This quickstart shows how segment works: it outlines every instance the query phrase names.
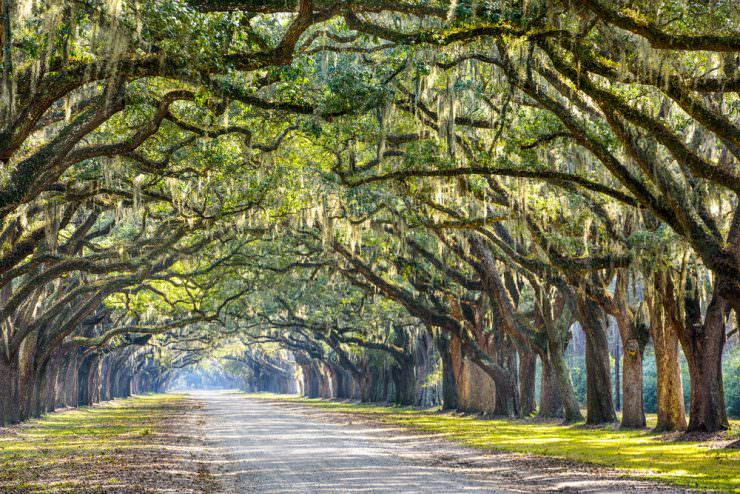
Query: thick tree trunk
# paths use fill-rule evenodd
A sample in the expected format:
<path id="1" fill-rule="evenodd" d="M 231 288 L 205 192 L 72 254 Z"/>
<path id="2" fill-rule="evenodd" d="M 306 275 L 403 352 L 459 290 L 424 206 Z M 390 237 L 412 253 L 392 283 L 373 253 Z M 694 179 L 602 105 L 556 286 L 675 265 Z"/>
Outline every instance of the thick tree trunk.
<path id="1" fill-rule="evenodd" d="M 712 299 L 707 308 L 703 323 L 701 321 L 701 313 L 697 288 L 687 284 L 686 311 L 686 327 L 681 333 L 681 342 L 688 364 L 691 381 L 691 399 L 687 432 L 712 432 L 730 429 L 725 406 L 721 361 L 725 340 L 725 318 L 729 310 L 728 303 L 718 295 L 716 287 Z"/>
<path id="2" fill-rule="evenodd" d="M 46 413 L 53 412 L 56 408 L 56 404 L 57 388 L 59 384 L 59 373 L 62 369 L 64 362 L 64 352 L 57 350 L 52 355 L 47 364 L 46 374 L 44 378 L 43 389 L 42 394 L 41 413 Z"/>
<path id="3" fill-rule="evenodd" d="M 341 367 L 336 370 L 336 378 L 337 386 L 335 394 L 337 398 L 344 399 L 351 398 L 351 374 Z"/>
<path id="4" fill-rule="evenodd" d="M 9 425 L 20 421 L 20 404 L 19 381 L 19 371 L 17 358 L 9 362 L 4 359 L 0 358 L 0 425 Z"/>
<path id="5" fill-rule="evenodd" d="M 556 382 L 559 388 L 560 398 L 562 400 L 563 412 L 566 422 L 575 422 L 583 419 L 580 409 L 580 405 L 576 396 L 573 386 L 570 371 L 567 365 L 561 343 L 554 344 L 548 343 L 549 355 L 549 359 Z"/>
<path id="6" fill-rule="evenodd" d="M 309 392 L 307 397 L 314 398 L 320 398 L 322 393 L 322 377 L 319 371 L 316 367 L 316 365 L 312 362 L 309 367 L 310 370 L 308 374 L 310 375 L 308 386 Z"/>
<path id="7" fill-rule="evenodd" d="M 536 399 L 535 388 L 537 355 L 530 350 L 521 350 L 518 352 L 519 358 L 519 387 L 521 414 L 524 416 L 531 416 L 536 410 Z"/>
<path id="8" fill-rule="evenodd" d="M 44 384 L 42 403 L 42 413 L 49 413 L 54 411 L 56 407 L 56 399 L 58 380 L 58 375 L 62 366 L 62 355 L 58 354 L 51 359 L 48 365 L 47 373 Z"/>
<path id="9" fill-rule="evenodd" d="M 323 385 L 322 388 L 322 397 L 331 399 L 335 397 L 336 393 L 337 382 L 336 377 L 336 373 L 333 366 L 320 362 L 318 365 L 321 371 Z"/>
<path id="10" fill-rule="evenodd" d="M 91 366 L 94 364 L 95 356 L 87 356 L 82 359 L 78 368 L 77 389 L 78 393 L 77 400 L 77 406 L 82 406 L 91 405 L 92 403 L 90 395 L 90 388 L 89 383 Z"/>
<path id="11" fill-rule="evenodd" d="M 34 390 L 36 374 L 36 364 L 35 360 L 36 352 L 36 345 L 38 337 L 38 332 L 33 332 L 30 336 L 25 339 L 21 345 L 18 354 L 18 363 L 19 378 L 18 390 L 20 401 L 20 420 L 22 421 L 33 416 L 35 394 Z"/>
<path id="12" fill-rule="evenodd" d="M 612 399 L 608 342 L 606 330 L 607 325 L 605 314 L 597 304 L 590 300 L 579 300 L 578 304 L 581 321 L 586 337 L 586 363 L 587 385 L 587 424 L 599 424 L 616 422 L 616 415 Z"/>
<path id="13" fill-rule="evenodd" d="M 117 367 L 116 377 L 114 381 L 115 385 L 114 390 L 114 397 L 119 398 L 124 398 L 130 396 L 131 392 L 131 378 L 130 371 L 128 368 L 120 366 L 120 363 Z"/>
<path id="14" fill-rule="evenodd" d="M 76 407 L 78 403 L 78 378 L 79 356 L 76 351 L 75 354 L 70 357 L 67 363 L 67 367 L 63 378 L 64 382 L 61 392 L 63 405 L 67 407 Z"/>
<path id="15" fill-rule="evenodd" d="M 729 422 L 726 414 L 721 367 L 721 353 L 714 350 L 696 354 L 689 358 L 689 370 L 691 378 L 691 402 L 689 414 L 690 418 L 687 431 L 692 432 L 711 432 L 729 429 Z"/>
<path id="16" fill-rule="evenodd" d="M 107 401 L 112 399 L 113 397 L 111 393 L 111 371 L 113 363 L 113 358 L 109 356 L 103 360 L 103 375 L 102 382 L 100 390 L 100 399 L 103 401 Z"/>
<path id="17" fill-rule="evenodd" d="M 622 417 L 621 426 L 625 428 L 644 428 L 646 424 L 643 399 L 643 358 L 644 348 L 648 338 L 647 328 L 639 324 L 633 312 L 629 309 L 628 294 L 628 279 L 625 272 L 621 271 L 617 276 L 614 297 L 604 297 L 608 308 L 615 320 L 621 343 L 623 348 L 622 355 Z"/>
<path id="18" fill-rule="evenodd" d="M 632 339 L 627 341 L 624 346 L 624 350 L 622 362 L 622 379 L 623 413 L 621 426 L 625 428 L 642 428 L 646 426 L 646 421 L 644 413 L 643 398 L 643 352 L 639 344 L 636 340 Z"/>
<path id="19" fill-rule="evenodd" d="M 30 388 L 29 403 L 28 408 L 30 417 L 36 418 L 41 417 L 43 413 L 44 397 L 43 393 L 48 370 L 48 360 L 46 363 L 42 363 L 39 368 L 34 368 L 32 375 L 29 380 L 31 384 Z"/>
<path id="20" fill-rule="evenodd" d="M 101 376 L 102 365 L 101 358 L 97 355 L 96 355 L 90 367 L 90 374 L 88 378 L 88 395 L 90 404 L 98 403 L 100 402 Z"/>
<path id="21" fill-rule="evenodd" d="M 657 424 L 654 431 L 681 431 L 687 428 L 679 356 L 678 333 L 674 325 L 655 321 L 651 326 L 651 335 L 654 347 L 657 373 Z"/>
<path id="22" fill-rule="evenodd" d="M 549 358 L 541 359 L 542 365 L 542 369 L 540 379 L 540 402 L 538 416 L 546 418 L 563 417 L 563 401 L 561 396 L 560 387 L 554 368 Z"/>
<path id="23" fill-rule="evenodd" d="M 502 383 L 500 382 L 496 384 L 496 405 L 494 411 L 494 415 L 508 417 L 515 417 L 519 416 L 518 389 L 516 377 L 512 376 L 508 382 Z"/>
<path id="24" fill-rule="evenodd" d="M 508 370 L 508 379 L 495 381 L 495 393 L 496 399 L 495 404 L 494 415 L 500 416 L 513 417 L 521 415 L 521 405 L 518 385 L 517 352 L 515 347 L 509 336 L 501 331 L 494 331 L 494 337 L 495 359 L 504 369 Z"/>
<path id="25" fill-rule="evenodd" d="M 690 329 L 692 334 L 684 346 L 691 379 L 691 399 L 689 415 L 690 417 L 687 432 L 711 432 L 730 429 L 725 406 L 721 360 L 724 343 L 724 323 L 721 310 L 711 306 L 718 302 L 714 300 L 708 309 L 704 327 L 698 326 Z"/>
<path id="26" fill-rule="evenodd" d="M 540 412 L 543 416 L 556 416 L 562 407 L 562 414 L 567 422 L 579 421 L 583 419 L 580 409 L 580 404 L 576 397 L 571 378 L 570 370 L 565 359 L 565 350 L 568 339 L 568 334 L 557 327 L 556 321 L 561 317 L 565 304 L 565 298 L 552 299 L 538 286 L 538 306 L 542 315 L 541 322 L 545 330 L 547 341 L 547 351 L 545 355 L 541 355 L 542 367 L 541 405 Z"/>
<path id="27" fill-rule="evenodd" d="M 409 358 L 403 364 L 399 362 L 392 370 L 393 379 L 396 390 L 395 402 L 401 405 L 409 406 L 414 405 L 416 396 L 416 378 L 414 364 L 413 360 Z"/>

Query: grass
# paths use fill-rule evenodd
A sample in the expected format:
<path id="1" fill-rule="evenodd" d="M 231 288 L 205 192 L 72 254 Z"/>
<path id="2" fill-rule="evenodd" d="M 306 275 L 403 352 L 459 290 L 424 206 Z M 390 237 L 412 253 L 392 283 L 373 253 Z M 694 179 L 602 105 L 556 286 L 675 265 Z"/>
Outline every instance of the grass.
<path id="1" fill-rule="evenodd" d="M 141 467 L 141 459 L 147 456 L 150 447 L 147 436 L 159 432 L 164 421 L 178 413 L 178 405 L 183 396 L 176 395 L 147 395 L 109 402 L 103 405 L 49 414 L 40 419 L 32 420 L 11 428 L 0 429 L 0 492 L 106 492 L 126 485 L 128 480 L 117 478 L 119 472 Z"/>
<path id="2" fill-rule="evenodd" d="M 647 430 L 619 430 L 613 427 L 587 427 L 582 424 L 564 426 L 557 423 L 530 419 L 509 420 L 503 419 L 485 420 L 475 417 L 409 408 L 353 403 L 270 394 L 258 394 L 254 396 L 305 404 L 335 412 L 367 415 L 382 422 L 413 429 L 442 434 L 448 439 L 480 449 L 526 453 L 561 458 L 623 470 L 628 474 L 639 477 L 697 489 L 727 492 L 740 492 L 740 450 L 714 448 L 708 443 L 666 441 Z M 731 434 L 740 438 L 740 421 L 733 421 Z M 648 417 L 648 425 L 655 425 L 655 415 Z"/>

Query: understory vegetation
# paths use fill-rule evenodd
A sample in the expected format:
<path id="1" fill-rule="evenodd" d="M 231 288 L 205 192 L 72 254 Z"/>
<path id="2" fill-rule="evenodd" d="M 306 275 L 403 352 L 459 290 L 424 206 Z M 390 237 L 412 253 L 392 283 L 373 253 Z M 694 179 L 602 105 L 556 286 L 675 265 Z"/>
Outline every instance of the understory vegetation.
<path id="1" fill-rule="evenodd" d="M 710 486 L 707 458 L 716 456 L 718 487 L 728 487 L 732 453 L 647 435 L 645 429 L 676 433 L 686 440 L 727 441 L 732 435 L 730 418 L 740 413 L 740 202 L 740 13 L 734 0 L 341 0 L 0 0 L 0 426 L 40 417 L 61 407 L 77 407 L 142 393 L 209 385 L 453 410 L 516 419 L 535 416 L 548 422 L 490 422 L 515 425 L 522 444 L 585 460 L 608 447 L 588 439 L 612 437 L 638 460 L 659 453 L 675 459 L 670 474 Z M 484 427 L 473 420 L 439 416 L 439 427 Z M 77 412 L 93 421 L 114 407 Z M 506 442 L 492 430 L 479 441 Z M 551 444 L 545 433 L 568 437 Z"/>

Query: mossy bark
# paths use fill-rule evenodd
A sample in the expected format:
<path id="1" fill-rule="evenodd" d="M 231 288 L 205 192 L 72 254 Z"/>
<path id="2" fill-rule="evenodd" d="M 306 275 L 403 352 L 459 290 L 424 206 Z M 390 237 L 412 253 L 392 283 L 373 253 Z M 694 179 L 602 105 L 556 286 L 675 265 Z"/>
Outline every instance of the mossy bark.
<path id="1" fill-rule="evenodd" d="M 672 324 L 652 324 L 651 332 L 655 353 L 657 380 L 656 384 L 657 392 L 657 420 L 656 431 L 680 431 L 685 430 L 687 426 L 681 374 L 679 359 L 679 348 L 677 331 Z"/>
<path id="2" fill-rule="evenodd" d="M 8 425 L 20 421 L 19 371 L 17 358 L 10 361 L 0 358 L 0 391 L 0 423 L 2 425 Z"/>
<path id="3" fill-rule="evenodd" d="M 643 399 L 643 351 L 640 344 L 635 340 L 631 339 L 626 342 L 622 359 L 622 387 L 623 405 L 621 426 L 627 428 L 642 428 L 646 426 L 646 420 L 644 412 Z"/>
<path id="4" fill-rule="evenodd" d="M 581 299 L 578 303 L 581 321 L 586 337 L 587 416 L 586 423 L 592 425 L 616 422 L 616 414 L 612 400 L 608 342 L 606 330 L 606 316 L 594 301 Z"/>
<path id="5" fill-rule="evenodd" d="M 538 416 L 546 418 L 563 417 L 563 402 L 557 377 L 549 358 L 545 358 L 542 362 L 542 369 L 540 377 L 540 396 Z"/>
<path id="6" fill-rule="evenodd" d="M 528 416 L 532 414 L 536 411 L 536 402 L 535 387 L 536 371 L 537 355 L 529 349 L 521 350 L 518 351 L 519 361 L 519 391 L 521 403 L 521 415 Z"/>
<path id="7" fill-rule="evenodd" d="M 725 406 L 721 361 L 725 340 L 725 321 L 729 311 L 729 303 L 719 295 L 716 285 L 714 293 L 707 307 L 703 320 L 698 291 L 698 282 L 691 276 L 686 286 L 685 300 L 686 320 L 684 329 L 680 334 L 680 340 L 687 360 L 691 382 L 691 399 L 687 432 L 713 432 L 730 429 Z"/>

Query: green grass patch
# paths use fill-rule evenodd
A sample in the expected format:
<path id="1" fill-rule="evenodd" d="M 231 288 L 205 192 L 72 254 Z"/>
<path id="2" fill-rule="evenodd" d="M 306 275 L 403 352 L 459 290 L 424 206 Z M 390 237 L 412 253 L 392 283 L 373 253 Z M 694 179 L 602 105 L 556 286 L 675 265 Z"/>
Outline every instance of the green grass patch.
<path id="1" fill-rule="evenodd" d="M 179 412 L 179 405 L 183 395 L 146 395 L 108 402 L 97 406 L 49 414 L 40 419 L 32 420 L 10 428 L 0 428 L 0 492 L 86 492 L 97 489 L 101 492 L 127 485 L 125 481 L 114 476 L 117 470 L 137 467 L 134 463 L 138 452 L 148 449 L 148 436 L 158 433 L 164 420 Z"/>
<path id="2" fill-rule="evenodd" d="M 715 448 L 711 443 L 667 441 L 647 430 L 620 430 L 614 427 L 586 427 L 582 423 L 564 426 L 559 423 L 532 419 L 488 419 L 412 408 L 353 403 L 270 394 L 256 394 L 251 396 L 294 402 L 341 413 L 362 414 L 385 423 L 443 435 L 450 440 L 480 449 L 516 452 L 549 456 L 620 469 L 633 476 L 699 489 L 729 492 L 740 492 L 740 450 Z M 740 421 L 733 421 L 731 433 L 740 438 Z M 648 415 L 648 425 L 654 425 L 656 418 Z"/>

